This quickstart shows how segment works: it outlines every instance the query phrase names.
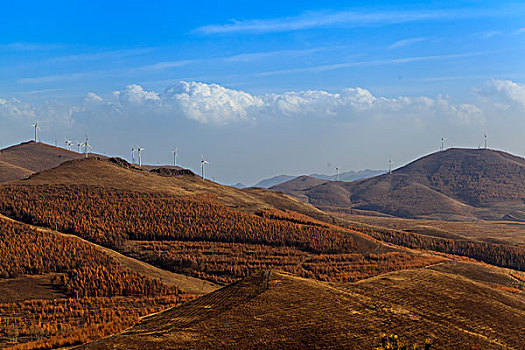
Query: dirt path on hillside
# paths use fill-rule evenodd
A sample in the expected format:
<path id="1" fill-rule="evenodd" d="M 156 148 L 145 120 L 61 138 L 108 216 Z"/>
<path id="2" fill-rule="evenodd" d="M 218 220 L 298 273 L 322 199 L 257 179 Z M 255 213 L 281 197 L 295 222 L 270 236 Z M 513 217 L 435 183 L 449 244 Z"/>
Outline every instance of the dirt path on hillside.
<path id="1" fill-rule="evenodd" d="M 187 292 L 194 294 L 206 294 L 223 287 L 211 282 L 188 276 L 167 271 L 156 267 L 144 262 L 124 255 L 106 247 L 101 246 L 81 238 L 75 235 L 68 234 L 53 230 L 23 223 L 1 214 L 0 218 L 21 224 L 27 225 L 36 230 L 43 232 L 60 235 L 77 239 L 87 243 L 102 251 L 120 262 L 122 266 L 142 275 L 158 279 L 169 286 L 175 286 Z"/>

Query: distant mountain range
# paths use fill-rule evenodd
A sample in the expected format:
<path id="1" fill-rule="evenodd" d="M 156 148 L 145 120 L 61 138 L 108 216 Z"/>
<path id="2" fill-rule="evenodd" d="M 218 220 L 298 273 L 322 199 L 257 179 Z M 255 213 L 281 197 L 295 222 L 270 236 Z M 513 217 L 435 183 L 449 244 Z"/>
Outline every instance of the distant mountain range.
<path id="1" fill-rule="evenodd" d="M 275 186 L 271 188 L 294 196 L 323 210 L 354 213 L 365 210 L 369 214 L 386 214 L 406 218 L 427 218 L 451 220 L 525 220 L 525 159 L 504 152 L 486 149 L 449 149 L 445 151 L 430 154 L 394 171 L 390 174 L 385 174 L 349 183 L 345 182 L 324 181 L 311 177 L 303 176 Z"/>
<path id="2" fill-rule="evenodd" d="M 339 181 L 350 182 L 361 179 L 375 176 L 386 172 L 383 170 L 373 170 L 367 169 L 365 170 L 355 171 L 351 171 L 340 173 L 339 177 Z M 272 187 L 286 182 L 299 177 L 300 176 L 283 175 L 279 175 L 274 177 L 262 180 L 253 186 L 254 187 L 270 188 Z M 308 175 L 308 177 L 314 178 L 322 180 L 335 181 L 337 180 L 337 175 L 313 174 Z"/>

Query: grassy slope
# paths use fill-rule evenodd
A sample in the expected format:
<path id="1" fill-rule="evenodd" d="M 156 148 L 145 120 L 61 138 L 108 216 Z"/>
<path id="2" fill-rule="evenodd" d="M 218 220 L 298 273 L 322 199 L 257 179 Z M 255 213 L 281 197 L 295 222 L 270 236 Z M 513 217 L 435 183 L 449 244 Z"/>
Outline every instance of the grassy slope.
<path id="1" fill-rule="evenodd" d="M 413 343 L 427 337 L 433 338 L 437 349 L 520 349 L 523 344 L 521 325 L 525 322 L 525 298 L 523 293 L 508 293 L 488 284 L 523 283 L 509 277 L 504 269 L 494 269 L 485 282 L 481 273 L 470 279 L 469 270 L 478 268 L 471 265 L 449 263 L 442 267 L 398 271 L 355 283 L 339 285 L 298 278 L 284 273 L 273 272 L 269 275 L 262 273 L 180 306 L 143 319 L 139 324 L 121 334 L 86 345 L 83 349 L 141 349 L 154 347 L 158 349 L 191 348 L 197 349 L 216 348 L 333 348 L 370 349 L 377 344 L 381 331 L 394 332 Z"/>
<path id="2" fill-rule="evenodd" d="M 38 143 L 31 141 L 17 145 L 2 149 L 0 153 L 0 161 L 2 161 L 28 170 L 32 172 L 37 172 L 56 167 L 68 160 L 83 158 L 83 155 L 76 152 L 66 150 L 62 148 L 56 147 L 38 142 Z"/>
<path id="3" fill-rule="evenodd" d="M 522 199 L 525 195 L 525 159 L 502 152 L 490 150 L 458 149 L 450 149 L 446 151 L 430 154 L 388 174 L 349 183 L 329 182 L 307 186 L 303 183 L 291 181 L 282 185 L 277 189 L 293 195 L 322 209 L 341 210 L 355 209 L 368 211 L 372 213 L 377 212 L 408 218 L 425 218 L 470 221 L 481 219 L 495 220 L 504 218 L 520 221 L 525 220 L 525 206 Z"/>
<path id="4" fill-rule="evenodd" d="M 125 168 L 104 159 L 89 158 L 65 163 L 58 167 L 33 175 L 30 179 L 17 182 L 37 185 L 41 184 L 88 185 L 144 192 L 156 192 L 177 195 L 189 195 L 210 194 L 223 203 L 230 207 L 249 212 L 254 212 L 262 208 L 279 207 L 309 213 L 315 216 L 327 216 L 320 211 L 289 196 L 262 189 L 239 189 L 222 185 L 206 180 L 194 175 L 180 175 L 168 177 L 142 170 Z"/>
<path id="5" fill-rule="evenodd" d="M 33 172 L 27 169 L 2 161 L 0 161 L 0 183 L 25 178 L 32 174 Z"/>

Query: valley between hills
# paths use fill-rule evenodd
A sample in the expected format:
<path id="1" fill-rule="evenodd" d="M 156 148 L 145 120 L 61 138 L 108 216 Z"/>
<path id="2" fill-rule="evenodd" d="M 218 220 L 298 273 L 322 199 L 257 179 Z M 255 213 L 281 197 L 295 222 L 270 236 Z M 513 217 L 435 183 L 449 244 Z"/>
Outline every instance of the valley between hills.
<path id="1" fill-rule="evenodd" d="M 499 151 L 452 149 L 426 156 L 390 173 L 350 182 L 297 178 L 269 189 L 257 188 L 238 189 L 203 179 L 190 171 L 176 167 L 139 167 L 123 160 L 90 154 L 88 158 L 78 153 L 31 141 L 0 151 L 0 347 L 19 349 L 81 349 L 328 348 L 374 349 L 381 344 L 381 334 L 397 334 L 406 345 L 430 343 L 433 349 L 523 349 L 525 316 L 525 160 Z"/>

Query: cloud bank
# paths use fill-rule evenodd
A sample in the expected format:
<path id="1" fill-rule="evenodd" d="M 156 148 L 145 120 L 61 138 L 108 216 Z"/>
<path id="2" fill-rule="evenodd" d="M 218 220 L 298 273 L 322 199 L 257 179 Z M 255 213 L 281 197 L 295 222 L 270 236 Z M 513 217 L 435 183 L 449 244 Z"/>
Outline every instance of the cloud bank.
<path id="1" fill-rule="evenodd" d="M 92 92 L 76 103 L 68 103 L 57 101 L 49 101 L 36 105 L 13 98 L 0 98 L 0 118 L 11 120 L 23 120 L 28 122 L 37 119 L 65 125 L 73 123 L 80 118 L 131 118 L 135 116 L 150 118 L 160 117 L 173 119 L 184 118 L 203 124 L 222 125 L 237 123 L 256 122 L 261 119 L 300 118 L 329 118 L 345 121 L 373 120 L 389 118 L 410 119 L 423 122 L 428 119 L 437 119 L 454 123 L 465 123 L 482 122 L 488 109 L 512 110 L 525 108 L 525 86 L 512 81 L 492 80 L 485 87 L 475 90 L 479 100 L 474 103 L 464 103 L 454 104 L 447 98 L 440 96 L 433 98 L 424 96 L 414 97 L 403 96 L 395 98 L 374 95 L 371 91 L 359 87 L 346 89 L 336 92 L 318 91 L 314 90 L 256 95 L 215 84 L 181 81 L 160 92 L 148 91 L 138 84 L 130 85 L 105 97 Z"/>

